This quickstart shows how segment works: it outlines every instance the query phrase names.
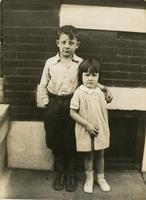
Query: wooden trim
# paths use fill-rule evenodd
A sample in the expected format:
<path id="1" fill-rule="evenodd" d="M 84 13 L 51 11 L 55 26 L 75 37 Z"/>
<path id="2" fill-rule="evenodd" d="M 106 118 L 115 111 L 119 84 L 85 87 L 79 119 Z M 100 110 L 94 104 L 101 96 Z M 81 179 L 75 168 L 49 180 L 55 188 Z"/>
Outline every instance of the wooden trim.
<path id="1" fill-rule="evenodd" d="M 107 30 L 112 31 L 120 31 L 133 32 L 146 33 L 146 17 L 145 19 L 146 14 L 146 10 L 144 9 L 126 8 L 98 6 L 77 5 L 62 4 L 60 12 L 60 26 L 67 24 L 71 24 L 78 28 L 83 29 Z"/>

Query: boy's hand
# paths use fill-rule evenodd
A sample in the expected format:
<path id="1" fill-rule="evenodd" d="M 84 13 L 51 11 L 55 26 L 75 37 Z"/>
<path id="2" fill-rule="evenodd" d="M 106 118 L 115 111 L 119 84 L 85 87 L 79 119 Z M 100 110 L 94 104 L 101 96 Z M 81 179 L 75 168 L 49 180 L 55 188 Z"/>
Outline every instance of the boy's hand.
<path id="1" fill-rule="evenodd" d="M 94 125 L 90 123 L 87 123 L 86 128 L 86 129 L 89 133 L 90 135 L 95 137 L 95 135 L 96 137 L 98 133 L 98 129 L 97 126 Z"/>
<path id="2" fill-rule="evenodd" d="M 113 98 L 112 94 L 110 89 L 106 87 L 104 90 L 105 95 L 105 99 L 107 103 L 111 103 L 111 102 Z"/>

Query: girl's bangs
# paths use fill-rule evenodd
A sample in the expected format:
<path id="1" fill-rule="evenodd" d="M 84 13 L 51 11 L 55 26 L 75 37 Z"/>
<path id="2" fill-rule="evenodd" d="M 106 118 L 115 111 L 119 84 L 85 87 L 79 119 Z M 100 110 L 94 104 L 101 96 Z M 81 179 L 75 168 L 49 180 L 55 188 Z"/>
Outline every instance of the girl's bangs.
<path id="1" fill-rule="evenodd" d="M 99 68 L 98 70 L 97 66 L 91 65 L 86 65 L 85 64 L 84 69 L 83 71 L 87 73 L 88 72 L 91 74 L 99 73 Z"/>

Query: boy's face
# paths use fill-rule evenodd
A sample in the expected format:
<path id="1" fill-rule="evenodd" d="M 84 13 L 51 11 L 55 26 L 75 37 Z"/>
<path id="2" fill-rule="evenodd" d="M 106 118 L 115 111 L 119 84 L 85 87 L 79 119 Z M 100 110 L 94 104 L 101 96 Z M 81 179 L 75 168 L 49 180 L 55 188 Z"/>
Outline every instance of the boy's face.
<path id="1" fill-rule="evenodd" d="M 58 39 L 57 41 L 57 45 L 59 48 L 60 56 L 63 57 L 68 58 L 72 57 L 75 51 L 79 46 L 79 43 L 76 38 L 70 39 L 68 35 L 63 33 L 60 35 L 59 41 Z"/>

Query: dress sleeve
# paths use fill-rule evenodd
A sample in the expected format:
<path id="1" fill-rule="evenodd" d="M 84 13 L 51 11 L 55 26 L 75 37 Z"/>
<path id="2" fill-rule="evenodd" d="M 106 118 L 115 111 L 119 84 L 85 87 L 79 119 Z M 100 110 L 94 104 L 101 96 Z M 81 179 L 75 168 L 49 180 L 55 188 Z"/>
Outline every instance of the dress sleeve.
<path id="1" fill-rule="evenodd" d="M 80 106 L 80 94 L 78 90 L 75 91 L 70 103 L 70 108 L 73 109 L 78 110 Z"/>

